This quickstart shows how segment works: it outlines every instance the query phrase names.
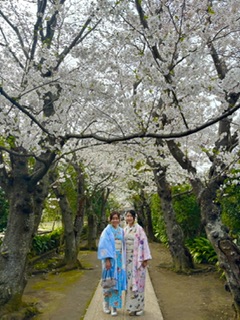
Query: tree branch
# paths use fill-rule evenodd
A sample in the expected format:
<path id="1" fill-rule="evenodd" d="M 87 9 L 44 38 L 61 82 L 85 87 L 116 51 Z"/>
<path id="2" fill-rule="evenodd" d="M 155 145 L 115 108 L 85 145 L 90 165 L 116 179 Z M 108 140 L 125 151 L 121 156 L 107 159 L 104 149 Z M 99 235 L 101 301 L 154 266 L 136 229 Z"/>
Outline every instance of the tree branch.
<path id="1" fill-rule="evenodd" d="M 2 11 L 3 10 L 0 10 L 0 14 L 3 18 L 13 30 L 17 36 L 17 38 L 18 38 L 23 52 L 26 58 L 28 59 L 28 54 L 25 49 L 24 43 L 20 33 L 17 27 L 12 24 L 10 20 L 6 17 Z"/>
<path id="2" fill-rule="evenodd" d="M 92 17 L 89 17 L 86 21 L 82 28 L 78 34 L 73 40 L 69 46 L 63 50 L 59 57 L 57 64 L 53 70 L 56 71 L 61 63 L 62 63 L 64 59 L 74 47 L 84 40 L 87 36 L 89 34 L 96 28 L 101 21 L 101 19 L 97 21 L 97 22 L 94 27 L 89 30 L 85 35 L 83 35 L 88 26 L 91 22 L 92 21 Z"/>
<path id="3" fill-rule="evenodd" d="M 1 94 L 10 102 L 15 106 L 21 111 L 29 117 L 43 132 L 50 136 L 52 136 L 51 135 L 42 124 L 38 121 L 36 119 L 33 115 L 24 108 L 21 104 L 17 102 L 17 100 L 9 96 L 0 85 L 0 94 Z"/>
<path id="4" fill-rule="evenodd" d="M 171 139 L 184 137 L 198 132 L 224 119 L 240 109 L 240 104 L 239 104 L 225 112 L 221 115 L 212 119 L 213 120 L 209 120 L 203 124 L 192 129 L 189 129 L 185 131 L 179 132 L 174 132 L 167 134 L 159 134 L 155 133 L 139 132 L 134 134 L 119 136 L 111 137 L 101 136 L 97 134 L 85 134 L 87 135 L 81 134 L 68 134 L 65 136 L 61 138 L 64 140 L 68 140 L 73 138 L 80 139 L 93 139 L 107 143 L 111 143 L 130 140 L 138 138 L 152 138 Z"/>
<path id="5" fill-rule="evenodd" d="M 34 158 L 38 161 L 46 165 L 48 161 L 49 160 L 44 159 L 41 157 L 37 157 L 35 154 L 31 153 L 22 153 L 15 151 L 11 149 L 5 148 L 7 147 L 0 146 L 0 151 L 4 151 L 8 153 L 9 155 L 26 158 L 26 157 L 30 157 Z M 0 163 L 4 163 L 2 162 L 4 161 L 0 162 Z"/>
<path id="6" fill-rule="evenodd" d="M 43 18 L 45 11 L 47 3 L 47 0 L 38 0 L 38 7 L 37 16 L 37 20 L 34 26 L 33 35 L 33 42 L 30 54 L 30 60 L 31 62 L 34 58 L 35 53 L 38 40 L 38 34 L 39 30 L 42 30 L 42 24 Z"/>
<path id="7" fill-rule="evenodd" d="M 196 172 L 197 172 L 195 166 L 194 168 L 190 160 L 182 151 L 174 140 L 167 140 L 166 142 L 170 151 L 172 155 L 177 161 L 183 169 L 189 171 L 187 172 L 194 174 L 195 176 Z"/>
<path id="8" fill-rule="evenodd" d="M 24 68 L 24 66 L 23 65 L 16 55 L 10 47 L 6 37 L 1 27 L 0 28 L 1 32 L 6 43 L 4 46 L 7 47 L 9 52 L 10 52 L 14 59 L 19 65 L 23 70 Z"/>
<path id="9" fill-rule="evenodd" d="M 55 10 L 51 17 L 47 22 L 46 34 L 44 37 L 43 32 L 41 34 L 43 43 L 45 41 L 47 41 L 48 48 L 50 48 L 51 43 L 55 32 L 55 28 L 57 23 L 57 18 L 59 11 L 60 10 Z M 67 0 L 61 0 L 59 4 L 62 5 Z"/>

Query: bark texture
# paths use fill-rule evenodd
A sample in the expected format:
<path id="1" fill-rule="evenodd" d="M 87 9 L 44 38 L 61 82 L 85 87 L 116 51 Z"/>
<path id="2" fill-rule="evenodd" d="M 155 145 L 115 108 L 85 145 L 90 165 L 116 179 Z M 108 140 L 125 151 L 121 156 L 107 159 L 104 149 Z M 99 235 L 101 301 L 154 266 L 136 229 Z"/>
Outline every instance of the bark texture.
<path id="1" fill-rule="evenodd" d="M 107 225 L 106 208 L 107 203 L 109 195 L 110 195 L 110 190 L 108 187 L 105 191 L 105 188 L 102 192 L 102 202 L 101 213 L 100 224 L 98 232 L 98 235 L 100 235 L 103 230 L 106 226 Z"/>
<path id="2" fill-rule="evenodd" d="M 89 250 L 96 250 L 97 248 L 97 242 L 96 244 L 97 236 L 97 218 L 95 214 L 91 211 L 88 214 L 88 242 L 87 246 Z"/>
<path id="3" fill-rule="evenodd" d="M 76 236 L 78 233 L 76 232 L 75 225 L 76 213 L 72 211 L 71 207 L 68 201 L 65 191 L 58 182 L 57 177 L 56 171 L 51 173 L 51 180 L 54 185 L 53 190 L 58 200 L 62 215 L 62 221 L 64 229 L 64 261 L 67 269 L 72 269 L 77 267 L 81 267 L 80 261 L 78 260 L 79 246 Z M 81 227 L 80 223 L 78 227 Z"/>
<path id="4" fill-rule="evenodd" d="M 181 150 L 179 146 L 173 141 L 168 141 L 167 143 L 170 151 L 182 168 L 188 171 L 191 175 L 190 183 L 191 183 L 194 192 L 200 204 L 202 221 L 208 238 L 212 245 L 217 255 L 220 267 L 224 270 L 227 282 L 227 286 L 233 297 L 233 302 L 236 313 L 236 318 L 240 320 L 240 251 L 239 249 L 230 236 L 226 227 L 221 220 L 221 209 L 216 200 L 218 191 L 226 179 L 225 166 L 220 157 L 216 156 L 210 157 L 212 165 L 209 171 L 209 179 L 207 183 L 203 183 L 196 175 L 196 170 L 188 158 Z M 216 142 L 216 150 L 225 146 L 225 153 L 231 150 L 234 139 L 228 138 L 227 140 L 225 135 L 223 139 Z M 225 120 L 220 126 L 220 132 L 223 133 L 224 123 L 227 124 Z M 225 128 L 227 137 L 230 134 L 228 125 Z M 221 167 L 221 171 L 219 171 L 219 167 Z"/>
<path id="5" fill-rule="evenodd" d="M 42 200 L 46 194 L 44 187 L 37 183 L 44 177 L 55 157 L 53 153 L 46 153 L 41 155 L 41 161 L 36 160 L 34 168 L 29 168 L 28 158 L 24 149 L 20 147 L 12 147 L 13 152 L 10 156 L 9 171 L 1 170 L 1 178 L 0 183 L 8 198 L 9 202 L 9 214 L 6 232 L 0 250 L 0 316 L 7 310 L 17 310 L 21 302 L 23 292 L 27 282 L 26 273 L 26 269 L 28 261 L 28 254 L 30 250 L 32 242 L 32 238 L 38 226 L 40 220 Z M 36 216 L 34 210 L 38 204 L 40 204 Z"/>
<path id="6" fill-rule="evenodd" d="M 10 160 L 12 160 L 12 166 L 13 168 L 11 181 L 7 180 L 11 183 L 7 191 L 10 205 L 8 223 L 6 233 L 2 244 L 0 248 L 0 306 L 11 307 L 11 309 L 17 309 L 20 304 L 23 291 L 27 282 L 26 277 L 27 256 L 31 245 L 33 232 L 34 232 L 34 217 L 32 193 L 32 189 L 28 177 L 27 161 L 22 157 L 15 157 Z M 3 312 L 5 308 L 0 308 Z"/>
<path id="7" fill-rule="evenodd" d="M 184 244 L 184 235 L 182 230 L 176 219 L 176 215 L 172 203 L 172 196 L 170 187 L 167 181 L 166 176 L 167 169 L 159 164 L 155 164 L 153 171 L 158 190 L 158 194 L 161 200 L 162 211 L 167 233 L 170 252 L 173 260 L 173 264 L 174 268 L 177 272 L 182 272 L 187 273 L 194 268 L 193 260 L 189 251 Z"/>

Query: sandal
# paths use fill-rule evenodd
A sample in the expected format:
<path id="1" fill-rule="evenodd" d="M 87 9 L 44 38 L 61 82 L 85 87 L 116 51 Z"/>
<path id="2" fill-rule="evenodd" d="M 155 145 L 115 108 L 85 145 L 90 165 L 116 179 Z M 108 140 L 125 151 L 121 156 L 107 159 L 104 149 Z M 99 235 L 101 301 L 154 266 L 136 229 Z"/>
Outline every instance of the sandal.
<path id="1" fill-rule="evenodd" d="M 143 314 L 143 310 L 140 310 L 136 312 L 136 316 L 141 316 Z"/>

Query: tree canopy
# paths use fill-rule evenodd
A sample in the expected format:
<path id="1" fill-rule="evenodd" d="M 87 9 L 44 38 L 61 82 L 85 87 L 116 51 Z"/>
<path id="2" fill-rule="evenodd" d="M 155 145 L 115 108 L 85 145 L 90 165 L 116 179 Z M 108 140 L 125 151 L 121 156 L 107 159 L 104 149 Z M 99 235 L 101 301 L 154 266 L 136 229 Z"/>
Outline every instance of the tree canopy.
<path id="1" fill-rule="evenodd" d="M 102 180 L 122 197 L 130 182 L 138 186 L 139 180 L 145 189 L 157 191 L 164 197 L 165 218 L 168 223 L 174 211 L 169 183 L 189 181 L 198 200 L 207 233 L 227 274 L 235 301 L 240 315 L 240 278 L 231 276 L 237 269 L 226 267 L 228 260 L 239 254 L 220 221 L 220 210 L 216 202 L 218 192 L 231 172 L 236 172 L 235 182 L 239 179 L 239 117 L 240 99 L 239 36 L 240 2 L 236 0 L 161 0 L 96 0 L 92 1 L 66 0 L 1 0 L 0 17 L 0 185 L 9 200 L 9 221 L 0 256 L 0 305 L 19 301 L 25 285 L 24 279 L 27 256 L 33 233 L 36 210 L 40 218 L 43 201 L 46 197 L 50 183 L 49 172 L 59 165 L 70 161 L 73 154 L 89 175 L 89 194 Z M 66 208 L 71 219 L 71 209 L 62 195 L 64 188 L 58 188 L 62 208 Z M 180 252 L 175 233 L 171 230 L 172 241 L 176 255 Z M 180 243 L 184 240 L 174 218 L 174 222 Z M 229 242 L 233 255 L 224 250 Z M 22 248 L 15 252 L 20 243 Z M 185 255 L 184 246 L 181 252 Z"/>

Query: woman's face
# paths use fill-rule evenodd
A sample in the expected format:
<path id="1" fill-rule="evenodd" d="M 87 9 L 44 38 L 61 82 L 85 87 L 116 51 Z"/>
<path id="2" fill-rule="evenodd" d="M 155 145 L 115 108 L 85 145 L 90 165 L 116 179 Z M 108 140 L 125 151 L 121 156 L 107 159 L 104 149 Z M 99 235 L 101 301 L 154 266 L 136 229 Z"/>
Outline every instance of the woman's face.
<path id="1" fill-rule="evenodd" d="M 130 214 L 132 213 L 127 213 L 125 217 L 127 218 L 125 218 L 128 225 L 133 225 L 134 221 L 134 219 L 132 215 Z"/>
<path id="2" fill-rule="evenodd" d="M 120 222 L 120 220 L 117 214 L 114 214 L 111 221 L 110 220 L 111 225 L 115 228 L 117 228 Z"/>

